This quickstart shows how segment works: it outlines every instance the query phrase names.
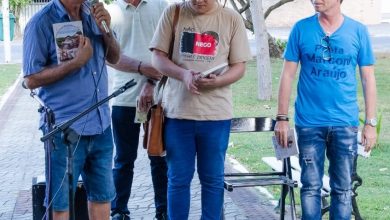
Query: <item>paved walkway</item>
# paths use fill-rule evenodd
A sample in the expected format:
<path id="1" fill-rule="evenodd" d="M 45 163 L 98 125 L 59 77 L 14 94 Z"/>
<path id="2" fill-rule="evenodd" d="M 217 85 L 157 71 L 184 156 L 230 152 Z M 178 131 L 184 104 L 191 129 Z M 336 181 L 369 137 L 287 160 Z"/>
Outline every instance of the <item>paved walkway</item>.
<path id="1" fill-rule="evenodd" d="M 19 82 L 17 82 L 15 88 L 3 106 L 0 105 L 0 220 L 27 220 L 32 219 L 32 195 L 31 191 L 32 185 L 32 178 L 44 174 L 44 154 L 43 145 L 40 141 L 41 133 L 37 130 L 38 121 L 37 104 L 35 100 L 29 96 L 29 91 L 22 89 Z M 253 189 L 248 190 L 242 189 L 238 189 L 233 192 L 225 192 L 225 214 L 227 220 L 266 219 L 277 219 L 272 207 L 264 197 L 260 196 L 259 192 Z M 153 219 L 154 214 L 153 191 L 150 174 L 149 161 L 143 149 L 139 149 L 139 153 L 135 168 L 135 173 L 132 193 L 129 204 L 132 219 Z M 192 186 L 192 198 L 190 215 L 190 219 L 200 219 L 200 185 L 195 176 Z"/>

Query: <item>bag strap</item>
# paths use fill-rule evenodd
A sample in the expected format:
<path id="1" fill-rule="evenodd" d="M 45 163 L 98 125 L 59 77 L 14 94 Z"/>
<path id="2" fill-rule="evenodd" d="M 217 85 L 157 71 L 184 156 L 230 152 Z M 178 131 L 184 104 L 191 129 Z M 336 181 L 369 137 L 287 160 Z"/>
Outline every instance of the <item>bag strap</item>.
<path id="1" fill-rule="evenodd" d="M 174 44 L 175 40 L 176 28 L 178 22 L 180 9 L 180 4 L 176 3 L 178 4 L 175 4 L 175 12 L 173 20 L 172 31 L 171 36 L 172 34 L 172 36 L 169 49 L 168 56 L 169 59 L 172 60 Z M 158 84 L 157 91 L 160 91 L 161 87 L 163 90 L 168 78 L 167 76 L 163 75 L 162 79 L 160 80 Z M 160 104 L 162 100 L 160 98 L 159 102 Z M 161 92 L 162 94 L 162 91 Z"/>
<path id="2" fill-rule="evenodd" d="M 171 61 L 172 60 L 174 44 L 175 40 L 176 28 L 178 22 L 180 9 L 180 4 L 176 4 L 174 18 L 173 17 L 172 34 L 172 38 L 170 44 L 169 52 L 168 57 Z"/>

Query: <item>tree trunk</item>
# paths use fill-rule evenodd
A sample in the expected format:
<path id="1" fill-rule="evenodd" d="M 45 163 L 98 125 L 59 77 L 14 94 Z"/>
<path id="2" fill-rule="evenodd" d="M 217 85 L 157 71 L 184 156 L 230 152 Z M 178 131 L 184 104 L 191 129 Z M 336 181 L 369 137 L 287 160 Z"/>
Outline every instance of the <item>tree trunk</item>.
<path id="1" fill-rule="evenodd" d="M 21 38 L 22 36 L 21 28 L 20 25 L 19 21 L 21 9 L 20 7 L 16 7 L 14 10 L 15 22 L 15 30 L 14 34 L 15 38 Z"/>
<path id="2" fill-rule="evenodd" d="M 268 40 L 268 34 L 266 28 L 263 9 L 262 6 L 262 0 L 251 0 L 250 3 L 251 7 L 250 8 L 252 16 L 253 25 L 254 29 L 256 43 L 256 54 L 258 77 L 258 98 L 261 100 L 271 100 L 272 96 L 272 79 L 270 59 Z"/>

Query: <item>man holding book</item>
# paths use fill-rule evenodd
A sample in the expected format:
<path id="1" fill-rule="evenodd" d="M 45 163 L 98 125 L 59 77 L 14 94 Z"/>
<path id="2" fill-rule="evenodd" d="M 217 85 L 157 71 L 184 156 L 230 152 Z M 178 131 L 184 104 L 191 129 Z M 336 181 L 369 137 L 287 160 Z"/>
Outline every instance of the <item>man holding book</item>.
<path id="1" fill-rule="evenodd" d="M 110 24 L 110 16 L 101 3 L 90 4 L 83 0 L 53 0 L 34 16 L 27 25 L 24 33 L 23 52 L 23 69 L 26 86 L 31 89 L 39 89 L 38 96 L 42 99 L 46 106 L 53 110 L 55 117 L 55 124 L 61 124 L 108 96 L 108 80 L 105 62 L 116 63 L 119 59 L 119 47 L 110 30 L 106 30 L 104 26 Z M 51 154 L 51 182 L 52 198 L 46 198 L 46 204 L 52 204 L 54 219 L 69 219 L 68 191 L 69 187 L 66 173 L 67 161 L 67 149 L 66 142 L 73 147 L 73 185 L 75 185 L 81 173 L 87 193 L 89 213 L 90 219 L 109 219 L 110 202 L 115 196 L 112 174 L 112 161 L 113 147 L 108 102 L 76 121 L 63 135 L 59 133 L 54 136 L 54 147 Z M 71 22 L 82 24 L 78 38 L 78 46 L 74 59 L 62 60 L 58 59 L 59 54 L 56 52 L 61 32 L 53 31 L 53 24 L 62 23 L 61 30 L 73 32 L 70 30 L 78 26 Z M 43 114 L 40 126 L 44 134 L 48 133 Z"/>
<path id="2" fill-rule="evenodd" d="M 355 69 L 358 64 L 362 81 L 365 103 L 365 122 L 362 133 L 362 139 L 366 151 L 372 150 L 376 140 L 375 120 L 376 92 L 374 69 L 374 56 L 371 46 L 369 35 L 365 26 L 341 13 L 341 6 L 342 0 L 311 0 L 317 13 L 296 23 L 291 32 L 284 56 L 285 61 L 281 76 L 278 100 L 278 110 L 276 119 L 275 134 L 278 140 L 282 145 L 287 146 L 288 118 L 289 99 L 291 94 L 292 85 L 299 63 L 301 63 L 297 96 L 295 104 L 295 126 L 297 131 L 302 185 L 301 192 L 302 220 L 321 220 L 321 198 L 322 178 L 324 174 L 324 162 L 326 154 L 329 161 L 329 173 L 331 190 L 330 219 L 351 219 L 351 206 L 353 161 L 357 154 L 357 137 L 359 122 L 359 110 L 357 102 L 357 82 Z"/>
<path id="3" fill-rule="evenodd" d="M 232 92 L 230 86 L 244 75 L 246 62 L 251 59 L 248 41 L 244 24 L 239 14 L 232 9 L 226 8 L 216 0 L 207 0 L 199 1 L 189 0 L 179 5 L 178 22 L 175 30 L 172 26 L 177 9 L 175 5 L 168 7 L 164 12 L 160 20 L 149 48 L 153 51 L 152 60 L 153 66 L 168 77 L 163 94 L 163 104 L 165 112 L 164 142 L 167 154 L 168 176 L 168 216 L 170 220 L 188 220 L 190 205 L 190 186 L 196 167 L 201 186 L 202 206 L 201 219 L 221 219 L 222 215 L 224 191 L 224 161 L 229 139 L 231 119 L 233 115 L 232 108 Z M 174 31 L 175 37 L 171 61 L 168 57 L 169 50 L 173 37 L 172 30 Z"/>

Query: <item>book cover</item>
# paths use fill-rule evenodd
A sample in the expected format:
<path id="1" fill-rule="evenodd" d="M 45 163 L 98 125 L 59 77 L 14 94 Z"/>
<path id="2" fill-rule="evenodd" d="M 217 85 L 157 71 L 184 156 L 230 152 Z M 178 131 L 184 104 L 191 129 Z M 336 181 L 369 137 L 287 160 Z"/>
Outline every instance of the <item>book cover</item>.
<path id="1" fill-rule="evenodd" d="M 79 36 L 83 34 L 82 21 L 74 21 L 70 22 L 57 23 L 53 24 L 53 29 L 56 48 L 58 64 L 65 61 L 73 59 L 76 55 L 78 49 L 79 43 Z"/>
<path id="2" fill-rule="evenodd" d="M 295 155 L 297 155 L 299 152 L 296 133 L 294 128 L 290 128 L 289 132 L 288 133 L 288 147 L 284 147 L 280 145 L 279 144 L 275 136 L 273 134 L 272 139 L 272 140 L 275 152 L 275 157 L 279 160 Z"/>
<path id="3" fill-rule="evenodd" d="M 226 62 L 223 63 L 218 65 L 212 68 L 205 71 L 201 72 L 200 73 L 202 77 L 206 77 L 210 74 L 213 74 L 218 75 L 223 74 L 226 70 L 227 65 L 228 67 L 228 63 Z"/>

